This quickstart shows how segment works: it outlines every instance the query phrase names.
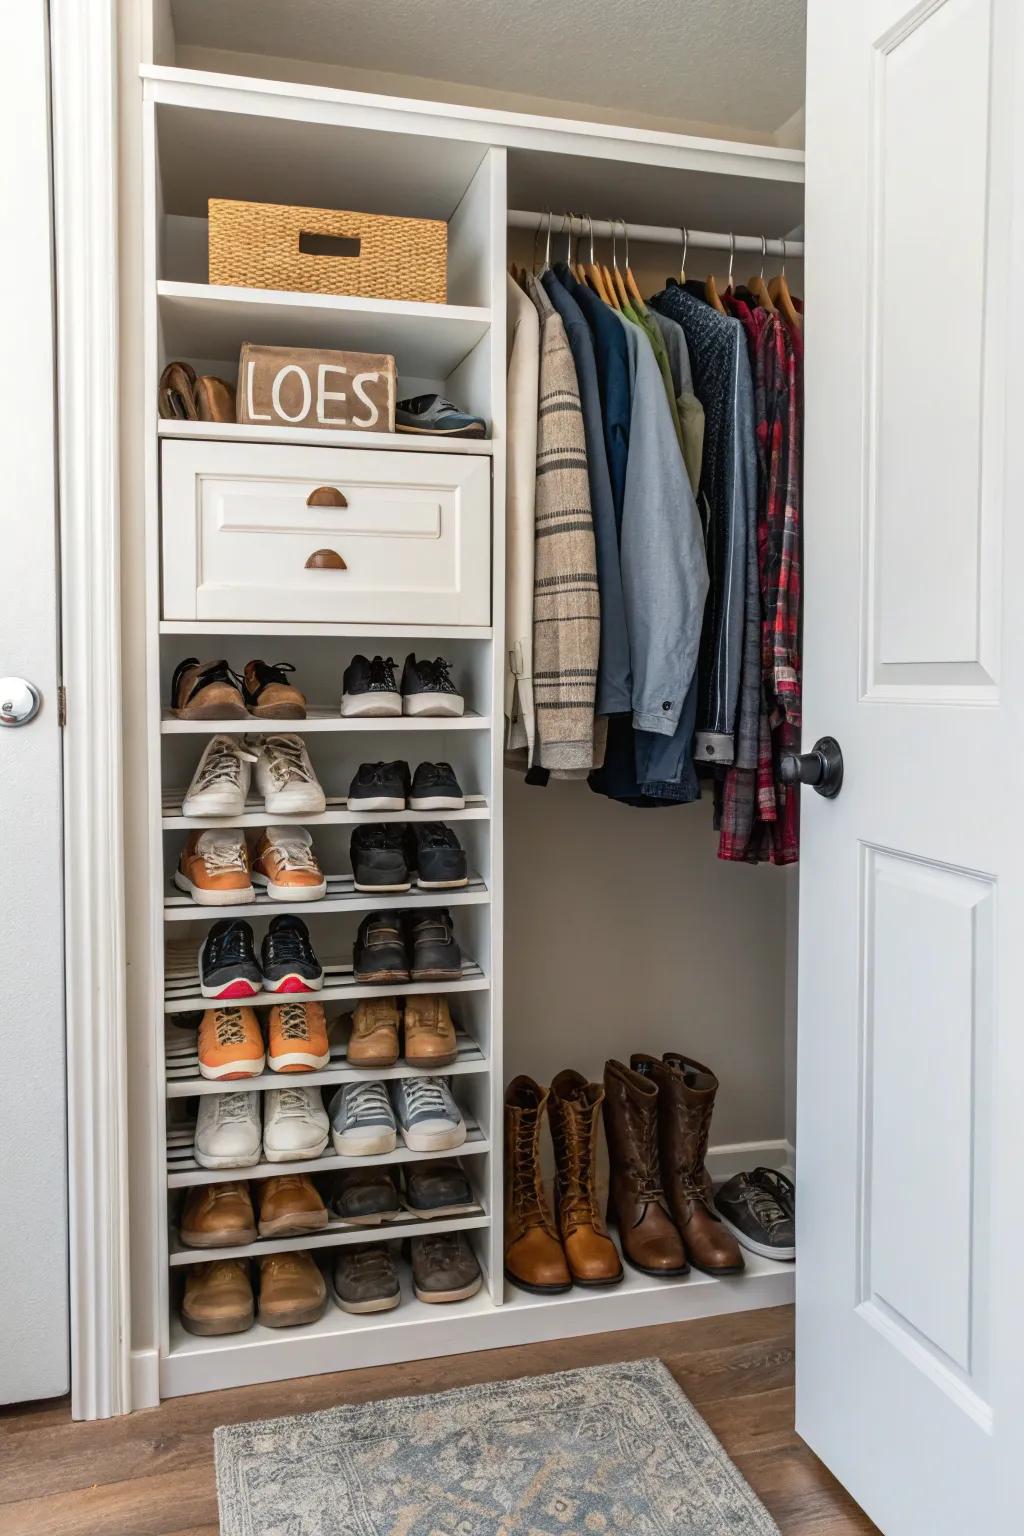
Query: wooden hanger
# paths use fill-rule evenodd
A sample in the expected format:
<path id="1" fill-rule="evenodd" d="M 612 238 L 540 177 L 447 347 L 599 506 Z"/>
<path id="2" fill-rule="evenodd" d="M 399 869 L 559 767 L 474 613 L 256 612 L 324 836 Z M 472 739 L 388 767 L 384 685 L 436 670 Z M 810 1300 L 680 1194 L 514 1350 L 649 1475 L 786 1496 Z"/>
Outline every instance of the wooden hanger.
<path id="1" fill-rule="evenodd" d="M 595 261 L 594 243 L 593 220 L 589 213 L 587 217 L 589 224 L 589 261 L 583 264 L 582 268 L 585 280 L 602 301 L 610 307 L 614 307 L 604 276 L 603 268 Z"/>
<path id="2" fill-rule="evenodd" d="M 781 272 L 768 283 L 768 293 L 776 304 L 788 324 L 798 330 L 802 330 L 802 317 L 795 308 L 785 275 L 785 238 L 781 239 L 783 251 Z"/>
<path id="3" fill-rule="evenodd" d="M 631 307 L 629 296 L 620 270 L 617 263 L 615 225 L 621 221 L 613 220 L 613 266 L 611 275 L 612 283 L 612 290 L 616 303 L 616 307 L 621 311 Z"/>
<path id="4" fill-rule="evenodd" d="M 682 247 L 680 260 L 679 277 L 678 281 L 681 288 L 685 288 L 686 282 L 685 264 L 688 250 L 688 229 L 685 227 L 681 227 L 682 241 Z"/>
<path id="5" fill-rule="evenodd" d="M 748 280 L 748 287 L 757 299 L 760 308 L 771 314 L 776 314 L 776 309 L 765 281 L 764 270 L 767 243 L 765 237 L 762 233 L 762 257 L 760 274 Z"/>
<path id="6" fill-rule="evenodd" d="M 639 314 L 646 314 L 647 309 L 629 262 L 628 226 L 623 219 L 622 223 L 625 248 L 625 267 L 624 278 L 627 295 L 635 312 Z"/>
<path id="7" fill-rule="evenodd" d="M 605 292 L 601 295 L 609 306 L 617 310 L 621 308 L 611 271 L 605 263 L 600 263 L 599 268 Z M 612 255 L 613 269 L 616 265 L 616 242 L 615 227 L 612 223 Z"/>
<path id="8" fill-rule="evenodd" d="M 726 310 L 718 291 L 715 279 L 713 274 L 709 274 L 705 284 L 705 299 L 716 311 L 724 315 Z M 730 233 L 730 256 L 726 292 L 731 294 L 733 287 L 733 271 L 735 251 L 735 236 Z"/>

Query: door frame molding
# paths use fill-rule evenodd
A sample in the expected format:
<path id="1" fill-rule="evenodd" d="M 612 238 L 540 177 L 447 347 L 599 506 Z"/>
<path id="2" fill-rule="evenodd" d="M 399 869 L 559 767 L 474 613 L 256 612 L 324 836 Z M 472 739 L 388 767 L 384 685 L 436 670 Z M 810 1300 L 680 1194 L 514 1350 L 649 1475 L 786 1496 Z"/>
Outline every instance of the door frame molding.
<path id="1" fill-rule="evenodd" d="M 72 1412 L 76 1418 L 103 1418 L 131 1409 L 128 1211 L 127 1062 L 121 688 L 120 539 L 118 397 L 117 20 L 115 0 L 50 0 L 52 155 L 57 355 L 57 453 L 60 511 L 62 672 L 68 705 L 64 742 L 64 863 Z"/>

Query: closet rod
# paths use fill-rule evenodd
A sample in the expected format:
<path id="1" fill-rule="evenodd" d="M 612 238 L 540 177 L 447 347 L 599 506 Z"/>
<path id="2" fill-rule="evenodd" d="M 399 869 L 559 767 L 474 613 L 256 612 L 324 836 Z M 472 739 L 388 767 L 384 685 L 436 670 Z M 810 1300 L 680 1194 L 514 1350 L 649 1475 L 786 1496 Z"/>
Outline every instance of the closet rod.
<path id="1" fill-rule="evenodd" d="M 687 228 L 685 232 L 688 246 L 728 252 L 762 254 L 762 239 L 760 235 L 734 235 Z M 683 227 L 660 226 L 626 223 L 625 234 L 630 241 L 680 245 L 683 241 Z M 792 239 L 766 238 L 763 254 L 774 257 L 799 259 L 804 255 L 803 240 Z M 536 232 L 539 224 L 542 232 L 546 231 L 548 214 L 510 209 L 507 221 L 508 227 Z M 622 238 L 623 223 L 602 219 L 593 219 L 594 238 Z M 568 232 L 568 213 L 555 211 L 552 215 L 552 245 L 560 236 L 564 239 Z M 575 236 L 581 234 L 584 241 L 590 237 L 591 218 L 574 212 L 571 216 Z"/>

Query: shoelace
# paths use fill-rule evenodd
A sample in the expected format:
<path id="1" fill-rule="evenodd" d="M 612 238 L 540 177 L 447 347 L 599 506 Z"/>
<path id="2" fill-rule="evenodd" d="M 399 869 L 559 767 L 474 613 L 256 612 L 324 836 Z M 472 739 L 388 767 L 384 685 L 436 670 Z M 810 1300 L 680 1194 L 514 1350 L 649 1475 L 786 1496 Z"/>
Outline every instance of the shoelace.
<path id="1" fill-rule="evenodd" d="M 214 1021 L 217 1046 L 222 1047 L 246 1044 L 246 1033 L 242 1015 L 239 1009 L 218 1008 L 215 1012 Z"/>
<path id="2" fill-rule="evenodd" d="M 315 776 L 308 761 L 304 761 L 305 748 L 300 738 L 286 735 L 272 735 L 267 737 L 263 748 L 269 770 L 276 787 L 280 788 L 292 781 L 315 783 Z"/>
<path id="3" fill-rule="evenodd" d="M 281 661 L 270 664 L 264 663 L 264 675 L 261 681 L 261 687 L 271 683 L 287 684 L 288 676 L 296 671 L 295 665 L 285 661 Z"/>
<path id="4" fill-rule="evenodd" d="M 272 840 L 270 845 L 280 864 L 282 871 L 320 873 L 319 866 L 311 846 L 303 840 L 296 837 L 286 837 L 279 835 Z"/>
<path id="5" fill-rule="evenodd" d="M 210 662 L 200 667 L 197 658 L 189 658 L 178 664 L 172 680 L 172 708 L 176 707 L 179 681 L 191 666 L 198 666 L 197 672 L 188 696 L 194 698 L 202 688 L 213 682 L 232 682 L 241 695 L 243 691 L 243 677 L 231 668 L 227 661 L 222 659 Z"/>
<path id="6" fill-rule="evenodd" d="M 224 784 L 235 785 L 240 781 L 242 761 L 256 763 L 257 755 L 248 750 L 242 743 L 227 737 L 216 737 L 210 747 L 199 771 L 197 790 L 203 790 Z"/>
<path id="7" fill-rule="evenodd" d="M 248 873 L 244 839 L 236 834 L 226 834 L 210 836 L 204 840 L 198 850 L 206 868 L 212 874 L 235 872 Z"/>
<path id="8" fill-rule="evenodd" d="M 307 1116 L 310 1112 L 310 1104 L 307 1094 L 310 1090 L 294 1089 L 280 1089 L 278 1100 L 278 1113 L 283 1116 L 292 1117 Z"/>
<path id="9" fill-rule="evenodd" d="M 390 1274 L 392 1267 L 390 1259 L 385 1249 L 377 1244 L 371 1246 L 349 1248 L 345 1256 L 346 1266 L 368 1275 L 377 1270 Z"/>
<path id="10" fill-rule="evenodd" d="M 402 831 L 386 824 L 378 824 L 359 829 L 359 840 L 356 847 L 378 850 L 401 847 L 403 842 L 403 835 Z"/>
<path id="11" fill-rule="evenodd" d="M 286 1040 L 299 1041 L 308 1041 L 310 1033 L 307 1010 L 304 1005 L 295 1003 L 281 1004 L 280 1024 L 282 1038 Z"/>
<path id="12" fill-rule="evenodd" d="M 458 847 L 458 841 L 454 833 L 447 826 L 440 822 L 431 822 L 418 825 L 415 830 L 420 846 L 425 848 Z"/>
<path id="13" fill-rule="evenodd" d="M 583 1224 L 597 1225 L 598 1216 L 593 1178 L 594 1160 L 594 1143 L 596 1136 L 597 1115 L 591 1114 L 589 1127 L 585 1123 L 583 1114 L 567 1106 L 555 1135 L 560 1216 L 570 1229 Z"/>
<path id="14" fill-rule="evenodd" d="M 434 1077 L 426 1077 L 402 1080 L 402 1088 L 409 1117 L 413 1118 L 421 1115 L 450 1118 L 453 1112 L 449 1095 L 442 1080 Z"/>
<path id="15" fill-rule="evenodd" d="M 748 1198 L 750 1209 L 762 1225 L 771 1232 L 778 1226 L 793 1219 L 795 1191 L 792 1181 L 778 1171 L 758 1166 L 748 1177 L 748 1184 L 753 1192 Z"/>
<path id="16" fill-rule="evenodd" d="M 239 1092 L 218 1096 L 216 1103 L 216 1109 L 217 1117 L 223 1121 L 246 1121 L 253 1118 L 250 1102 L 251 1094 Z"/>
<path id="17" fill-rule="evenodd" d="M 370 663 L 370 691 L 380 691 L 397 692 L 397 684 L 395 674 L 395 661 L 392 657 L 384 658 L 376 655 Z"/>
<path id="18" fill-rule="evenodd" d="M 551 1235 L 555 1235 L 554 1227 L 543 1197 L 539 1160 L 539 1141 L 540 1119 L 537 1110 L 523 1110 L 516 1123 L 511 1173 L 512 1177 L 512 1203 L 525 1229 L 540 1226 Z"/>
<path id="19" fill-rule="evenodd" d="M 450 676 L 451 661 L 439 656 L 433 662 L 426 660 L 420 662 L 420 669 L 433 691 L 445 692 L 453 694 L 459 692 Z"/>
<path id="20" fill-rule="evenodd" d="M 446 762 L 423 763 L 418 766 L 416 777 L 422 784 L 434 786 L 447 780 L 455 781 L 456 777 L 450 764 Z"/>
<path id="21" fill-rule="evenodd" d="M 298 961 L 312 963 L 315 959 L 309 938 L 305 931 L 297 926 L 288 925 L 269 932 L 264 940 L 266 961 L 270 963 Z"/>
<path id="22" fill-rule="evenodd" d="M 390 775 L 391 765 L 381 762 L 370 764 L 362 764 L 359 771 L 358 780 L 361 784 L 367 784 L 376 787 L 383 787 Z"/>
<path id="23" fill-rule="evenodd" d="M 390 1121 L 391 1115 L 390 1099 L 382 1082 L 359 1084 L 348 1097 L 346 1104 L 346 1117 L 349 1122 L 356 1124 L 365 1121 L 378 1119 L 382 1111 Z"/>
<path id="24" fill-rule="evenodd" d="M 222 933 L 209 935 L 206 942 L 207 963 L 214 968 L 226 963 L 244 963 L 254 960 L 251 931 L 246 924 L 240 922 L 232 924 Z"/>

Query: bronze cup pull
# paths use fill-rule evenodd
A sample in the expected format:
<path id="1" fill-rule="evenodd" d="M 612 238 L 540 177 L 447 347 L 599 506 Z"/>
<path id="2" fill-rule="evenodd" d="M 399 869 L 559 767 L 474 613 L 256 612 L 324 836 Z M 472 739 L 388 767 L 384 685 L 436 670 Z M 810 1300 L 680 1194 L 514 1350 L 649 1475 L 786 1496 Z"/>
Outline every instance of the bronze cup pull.
<path id="1" fill-rule="evenodd" d="M 311 491 L 306 500 L 306 505 L 311 507 L 318 506 L 330 506 L 344 508 L 348 507 L 348 501 L 342 492 L 335 487 L 327 486 L 322 486 Z"/>
<path id="2" fill-rule="evenodd" d="M 305 562 L 305 569 L 322 569 L 343 570 L 347 569 L 346 563 L 339 553 L 329 548 L 322 548 L 312 552 Z"/>

